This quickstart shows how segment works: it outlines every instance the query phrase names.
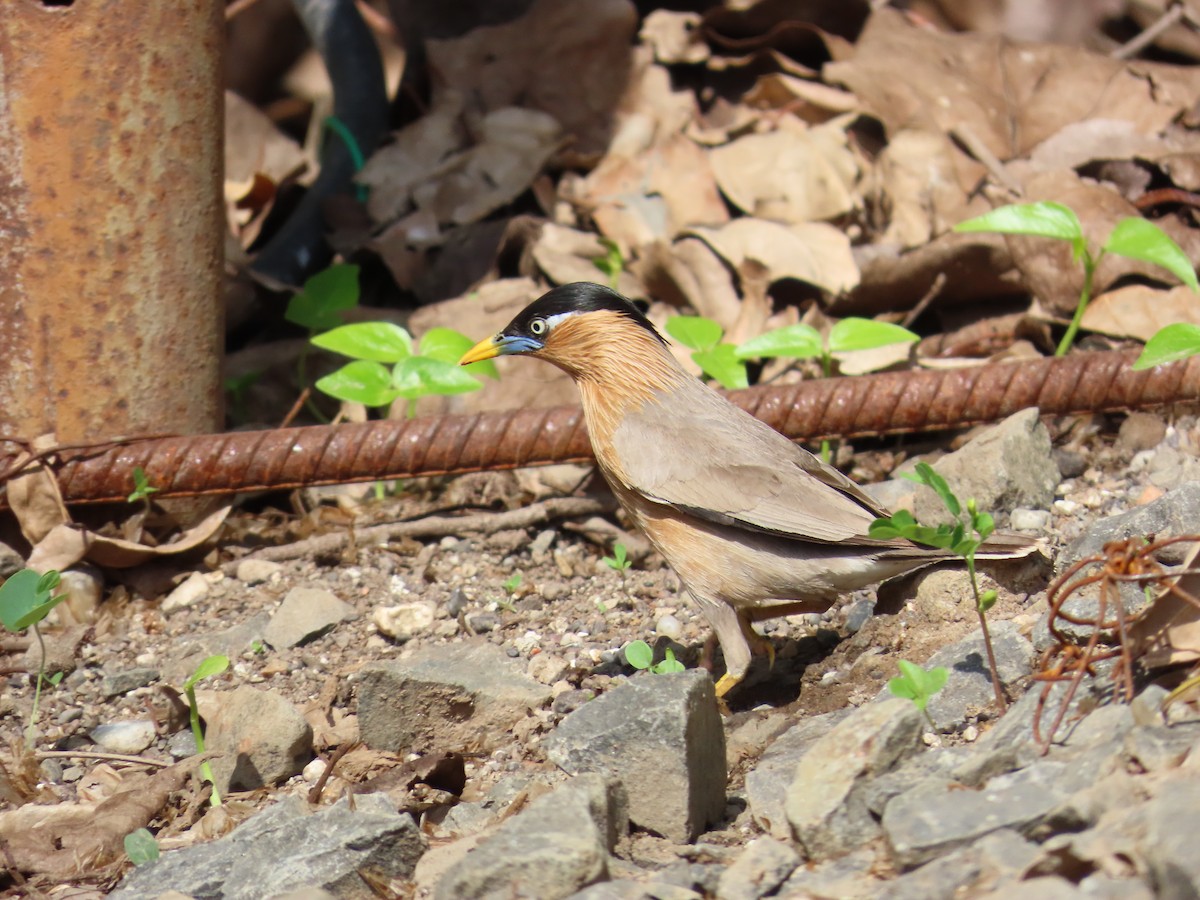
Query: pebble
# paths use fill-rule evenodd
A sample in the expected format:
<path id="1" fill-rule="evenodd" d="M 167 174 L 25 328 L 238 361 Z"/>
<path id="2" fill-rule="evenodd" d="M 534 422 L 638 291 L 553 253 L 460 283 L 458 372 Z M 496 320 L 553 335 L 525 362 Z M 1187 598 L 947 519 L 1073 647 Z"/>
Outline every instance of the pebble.
<path id="1" fill-rule="evenodd" d="M 238 563 L 235 572 L 235 577 L 247 585 L 259 584 L 281 576 L 284 568 L 281 563 L 263 559 L 245 559 Z"/>
<path id="2" fill-rule="evenodd" d="M 677 617 L 671 614 L 661 615 L 655 625 L 655 630 L 657 634 L 664 636 L 674 641 L 679 641 L 683 635 L 683 625 Z"/>
<path id="3" fill-rule="evenodd" d="M 1044 531 L 1049 527 L 1051 520 L 1051 513 L 1046 510 L 1039 510 L 1023 508 L 1016 508 L 1010 515 L 1010 527 L 1015 531 L 1036 532 Z"/>
<path id="4" fill-rule="evenodd" d="M 99 746 L 114 753 L 137 754 L 145 750 L 156 739 L 156 727 L 154 722 L 147 720 L 126 720 L 118 722 L 102 724 L 91 730 L 89 736 Z"/>
<path id="5" fill-rule="evenodd" d="M 194 605 L 204 598 L 209 592 L 211 586 L 209 582 L 202 574 L 194 572 L 168 595 L 162 602 L 161 609 L 164 614 L 170 614 Z"/>
<path id="6" fill-rule="evenodd" d="M 420 601 L 385 607 L 377 607 L 373 614 L 373 622 L 381 633 L 397 641 L 407 641 L 431 627 L 435 619 L 436 607 L 431 603 Z"/>

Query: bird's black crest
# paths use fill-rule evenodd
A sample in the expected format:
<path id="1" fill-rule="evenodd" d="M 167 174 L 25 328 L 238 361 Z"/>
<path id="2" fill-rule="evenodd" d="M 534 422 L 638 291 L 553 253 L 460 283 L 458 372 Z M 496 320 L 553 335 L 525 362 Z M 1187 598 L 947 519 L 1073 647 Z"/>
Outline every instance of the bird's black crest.
<path id="1" fill-rule="evenodd" d="M 537 317 L 546 318 L 566 313 L 582 313 L 606 310 L 620 314 L 647 330 L 662 343 L 667 344 L 655 327 L 633 303 L 618 293 L 601 285 L 585 282 L 577 282 L 556 287 L 532 303 L 514 319 L 507 330 L 526 333 L 530 322 Z"/>

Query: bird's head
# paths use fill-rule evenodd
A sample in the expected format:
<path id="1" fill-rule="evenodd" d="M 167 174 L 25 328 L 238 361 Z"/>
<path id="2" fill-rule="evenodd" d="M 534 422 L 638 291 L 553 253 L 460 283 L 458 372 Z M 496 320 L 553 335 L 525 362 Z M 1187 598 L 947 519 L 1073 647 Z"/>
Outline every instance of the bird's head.
<path id="1" fill-rule="evenodd" d="M 657 354 L 666 343 L 653 325 L 631 302 L 616 292 L 598 284 L 579 282 L 560 286 L 546 293 L 527 307 L 497 334 L 479 342 L 460 359 L 460 366 L 504 355 L 530 355 L 551 362 L 578 378 L 609 363 L 620 365 L 623 358 L 636 354 L 639 346 L 649 344 Z"/>

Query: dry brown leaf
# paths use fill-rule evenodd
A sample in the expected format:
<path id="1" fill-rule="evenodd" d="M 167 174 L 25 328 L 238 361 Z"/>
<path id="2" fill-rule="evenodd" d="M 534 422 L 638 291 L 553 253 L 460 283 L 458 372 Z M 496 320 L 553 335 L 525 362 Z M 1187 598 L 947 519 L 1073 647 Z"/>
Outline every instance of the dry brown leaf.
<path id="1" fill-rule="evenodd" d="M 739 314 L 740 302 L 731 270 L 702 239 L 686 236 L 672 244 L 656 243 L 643 248 L 630 268 L 647 287 L 649 294 L 676 307 L 690 306 L 700 314 L 712 319 L 728 329 Z"/>
<path id="2" fill-rule="evenodd" d="M 623 157 L 611 152 L 581 184 L 582 193 L 572 199 L 589 210 L 600 232 L 624 246 L 634 248 L 660 240 L 669 240 L 690 227 L 701 225 L 721 225 L 730 218 L 721 198 L 706 153 L 687 137 L 676 134 L 632 157 Z"/>
<path id="3" fill-rule="evenodd" d="M 1153 668 L 1200 660 L 1200 608 L 1184 599 L 1176 592 L 1168 590 L 1158 594 L 1143 616 L 1130 627 L 1130 638 L 1135 654 L 1139 655 L 1143 665 Z M 1200 574 L 1193 572 L 1179 577 L 1175 587 L 1195 598 L 1200 598 Z M 1194 543 L 1185 558 L 1182 569 L 1194 569 L 1200 556 L 1200 543 Z"/>
<path id="4" fill-rule="evenodd" d="M 197 764 L 197 757 L 149 775 L 130 776 L 125 779 L 124 789 L 98 804 L 26 805 L 13 810 L 0 811 L 0 836 L 18 870 L 27 874 L 38 873 L 60 878 L 75 877 L 122 858 L 124 836 L 147 825 L 165 806 L 171 793 L 181 789 Z"/>
<path id="5" fill-rule="evenodd" d="M 1067 125 L 1103 114 L 1104 118 L 1130 121 L 1139 134 L 1155 135 L 1192 106 L 1200 89 L 1200 70 L 1139 61 L 1124 62 L 1081 49 L 1053 45 L 1017 44 L 993 35 L 940 33 L 916 26 L 900 12 L 885 7 L 873 13 L 861 36 L 853 59 L 825 66 L 825 81 L 845 85 L 856 93 L 865 107 L 882 120 L 890 134 L 908 128 L 940 131 L 969 130 L 1002 162 L 1027 153 Z"/>
<path id="6" fill-rule="evenodd" d="M 859 174 L 858 162 L 848 143 L 845 130 L 850 121 L 843 117 L 819 126 L 809 127 L 791 115 L 780 118 L 780 128 L 770 133 L 748 135 L 709 152 L 713 170 L 722 192 L 738 207 L 749 215 L 794 223 L 817 221 L 839 217 L 855 207 L 854 186 Z"/>
<path id="7" fill-rule="evenodd" d="M 606 279 L 595 263 L 595 259 L 605 257 L 607 250 L 596 235 L 547 222 L 543 227 L 539 237 L 532 249 L 533 258 L 552 283 L 561 284 L 582 281 L 606 283 Z M 628 271 L 622 271 L 618 277 L 617 290 L 630 299 L 641 299 L 648 298 L 645 289 L 636 276 Z"/>
<path id="8" fill-rule="evenodd" d="M 315 175 L 315 162 L 296 141 L 281 131 L 272 120 L 252 104 L 230 91 L 225 91 L 225 119 L 224 174 L 227 183 L 244 183 L 256 174 L 264 175 L 277 185 L 295 179 L 307 183 Z M 307 178 L 300 177 L 307 169 Z"/>
<path id="9" fill-rule="evenodd" d="M 858 99 L 853 93 L 807 78 L 798 77 L 784 73 L 771 73 L 761 77 L 742 99 L 747 105 L 760 109 L 784 109 L 809 123 L 820 123 L 838 115 L 856 111 L 859 107 Z"/>
<path id="10" fill-rule="evenodd" d="M 70 521 L 54 472 L 39 463 L 32 466 L 10 479 L 6 486 L 7 501 L 17 519 L 23 534 L 30 544 L 36 544 L 56 527 Z M 31 448 L 36 452 L 46 451 L 57 445 L 57 438 L 52 433 L 35 438 Z M 14 463 L 18 465 L 29 458 L 23 453 Z"/>
<path id="11" fill-rule="evenodd" d="M 545 113 L 561 124 L 565 134 L 573 138 L 572 152 L 597 157 L 609 143 L 612 114 L 624 92 L 630 71 L 632 44 L 637 25 L 637 13 L 630 0 L 590 0 L 586 4 L 568 0 L 535 0 L 523 16 L 503 25 L 477 27 L 458 39 L 426 41 L 427 58 L 436 85 L 468 94 L 488 112 L 516 105 Z"/>
<path id="12" fill-rule="evenodd" d="M 1200 325 L 1200 296 L 1184 285 L 1167 290 L 1135 284 L 1110 291 L 1095 298 L 1084 312 L 1081 325 L 1084 330 L 1116 337 L 1130 337 L 1145 342 L 1165 325 L 1180 322 Z"/>
<path id="13" fill-rule="evenodd" d="M 96 534 L 89 534 L 90 542 L 85 558 L 101 566 L 116 568 L 125 568 L 141 564 L 155 559 L 184 553 L 199 547 L 214 537 L 223 524 L 232 507 L 226 506 L 216 511 L 169 542 L 153 547 Z"/>
<path id="14" fill-rule="evenodd" d="M 854 288 L 859 282 L 859 271 L 852 254 L 849 240 L 845 234 L 832 226 L 821 223 L 802 223 L 787 225 L 755 218 L 741 218 L 718 229 L 696 228 L 693 233 L 704 240 L 733 267 L 739 267 L 747 260 L 756 260 L 766 266 L 772 282 L 783 278 L 793 278 L 816 286 L 832 294 L 839 294 Z"/>
<path id="15" fill-rule="evenodd" d="M 869 170 L 865 192 L 877 210 L 886 211 L 886 222 L 880 241 L 906 248 L 920 246 L 965 218 L 968 205 L 967 193 L 959 183 L 957 154 L 944 133 L 907 129 L 896 133 L 880 154 L 876 165 Z"/>

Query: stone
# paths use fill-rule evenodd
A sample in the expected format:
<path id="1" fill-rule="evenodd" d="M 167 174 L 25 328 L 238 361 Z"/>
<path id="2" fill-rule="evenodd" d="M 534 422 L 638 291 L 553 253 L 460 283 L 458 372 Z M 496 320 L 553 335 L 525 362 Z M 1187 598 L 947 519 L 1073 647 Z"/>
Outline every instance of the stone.
<path id="1" fill-rule="evenodd" d="M 278 649 L 295 647 L 326 633 L 339 623 L 354 617 L 354 610 L 327 590 L 311 588 L 294 588 L 286 594 L 280 606 L 271 617 L 263 636 L 266 643 Z"/>
<path id="2" fill-rule="evenodd" d="M 254 585 L 269 581 L 275 576 L 283 571 L 284 567 L 280 562 L 263 559 L 249 558 L 239 562 L 235 571 L 235 577 L 247 585 Z"/>
<path id="3" fill-rule="evenodd" d="M 791 828 L 785 810 L 787 792 L 793 780 L 797 764 L 815 742 L 851 713 L 851 709 L 847 708 L 803 719 L 774 740 L 745 777 L 745 792 L 749 808 L 753 818 L 760 828 L 779 839 L 791 839 Z"/>
<path id="4" fill-rule="evenodd" d="M 93 742 L 107 751 L 124 754 L 137 754 L 147 749 L 157 736 L 156 727 L 154 721 L 144 720 L 127 720 L 118 722 L 102 724 L 93 729 L 89 735 Z"/>
<path id="5" fill-rule="evenodd" d="M 568 715 L 545 741 L 546 757 L 570 774 L 593 772 L 621 780 L 630 798 L 630 818 L 636 826 L 677 841 L 689 841 L 724 815 L 726 778 L 724 733 L 711 679 L 706 672 L 694 670 L 662 675 L 643 675 L 611 690 Z"/>
<path id="6" fill-rule="evenodd" d="M 278 692 L 244 686 L 220 695 L 221 702 L 215 713 L 208 717 L 205 746 L 207 750 L 221 751 L 224 755 L 210 762 L 217 786 L 222 791 L 251 790 L 278 783 L 301 772 L 312 756 L 313 736 L 311 727 L 295 707 Z"/>
<path id="7" fill-rule="evenodd" d="M 962 502 L 974 498 L 980 510 L 996 514 L 1019 507 L 1042 509 L 1049 508 L 1061 476 L 1052 456 L 1050 436 L 1035 407 L 1014 413 L 1002 422 L 982 432 L 959 450 L 945 456 L 934 466 Z M 919 521 L 934 524 L 948 519 L 948 514 L 940 499 L 931 489 L 922 486 L 917 489 L 914 514 Z"/>
<path id="8" fill-rule="evenodd" d="M 1056 560 L 1056 571 L 1061 573 L 1083 558 L 1100 554 L 1105 543 L 1130 537 L 1154 534 L 1159 540 L 1194 533 L 1200 517 L 1200 481 L 1181 485 L 1153 502 L 1126 512 L 1097 519 L 1083 534 L 1065 548 Z"/>
<path id="9" fill-rule="evenodd" d="M 1125 735 L 1123 749 L 1126 756 L 1147 772 L 1155 772 L 1180 766 L 1200 739 L 1200 724 L 1189 723 L 1171 727 L 1159 726 L 1142 726 L 1133 728 Z"/>
<path id="10" fill-rule="evenodd" d="M 526 676 L 501 648 L 481 640 L 423 648 L 408 658 L 367 665 L 361 672 L 358 693 L 358 714 L 361 739 L 370 747 L 381 750 L 412 752 L 455 752 L 488 753 L 507 740 L 509 730 L 532 709 L 538 709 L 550 700 L 550 689 Z"/>
<path id="11" fill-rule="evenodd" d="M 536 898 L 540 900 L 556 900 L 568 897 L 585 886 L 608 879 L 609 855 L 629 825 L 624 791 L 617 782 L 593 774 L 578 776 L 551 793 L 538 798 L 523 811 L 503 822 L 495 831 L 481 840 L 459 863 L 446 871 L 433 890 L 434 900 L 471 900 L 488 897 Z"/>
<path id="12" fill-rule="evenodd" d="M 1020 507 L 1013 510 L 1010 515 L 1009 526 L 1012 530 L 1018 531 L 1039 533 L 1047 531 L 1051 523 L 1052 517 L 1048 510 L 1034 509 Z"/>
<path id="13" fill-rule="evenodd" d="M 433 625 L 437 609 L 434 604 L 422 601 L 417 601 L 376 608 L 372 616 L 374 624 L 381 634 L 400 642 L 408 641 Z"/>
<path id="14" fill-rule="evenodd" d="M 724 871 L 718 881 L 717 900 L 755 900 L 774 893 L 786 880 L 801 862 L 799 855 L 789 844 L 769 837 L 763 837 L 750 842 L 737 860 Z"/>
<path id="15" fill-rule="evenodd" d="M 1196 853 L 1196 836 L 1200 831 L 1200 780 L 1193 779 L 1176 781 L 1144 805 L 1138 818 L 1144 829 L 1145 837 L 1142 847 L 1154 883 L 1160 897 L 1200 897 L 1200 853 Z"/>
<path id="16" fill-rule="evenodd" d="M 936 652 L 923 666 L 926 670 L 940 666 L 947 667 L 949 674 L 946 684 L 927 704 L 927 711 L 937 730 L 942 732 L 960 729 L 975 711 L 994 705 L 995 697 L 982 633 L 977 630 L 965 638 Z M 1034 656 L 1033 644 L 1020 634 L 1016 625 L 1009 621 L 992 621 L 989 626 L 998 671 L 1002 685 L 1009 689 L 1030 674 Z"/>
<path id="17" fill-rule="evenodd" d="M 166 596 L 162 602 L 160 607 L 163 614 L 170 614 L 194 605 L 206 596 L 211 588 L 207 579 L 200 573 L 194 572 Z"/>
<path id="18" fill-rule="evenodd" d="M 156 864 L 133 869 L 111 896 L 117 900 L 154 900 L 170 888 L 197 897 L 220 897 L 224 900 L 257 900 L 305 888 L 326 890 L 338 897 L 370 898 L 376 895 L 371 884 L 358 873 L 369 872 L 380 879 L 408 879 L 428 845 L 411 815 L 398 813 L 384 794 L 344 796 L 331 806 L 310 813 L 307 804 L 299 797 L 288 797 L 244 822 L 230 834 L 218 840 L 164 853 Z"/>
<path id="19" fill-rule="evenodd" d="M 1127 414 L 1120 426 L 1116 444 L 1117 449 L 1129 455 L 1154 448 L 1160 444 L 1166 435 L 1167 429 L 1166 423 L 1161 416 L 1149 413 L 1135 411 Z"/>
<path id="20" fill-rule="evenodd" d="M 878 835 L 879 827 L 867 807 L 859 787 L 873 777 L 886 772 L 902 760 L 919 751 L 923 718 L 909 700 L 892 699 L 858 708 L 826 734 L 814 742 L 798 763 L 786 799 L 786 814 L 795 838 L 809 859 L 847 853 Z"/>
<path id="21" fill-rule="evenodd" d="M 1019 877 L 1039 856 L 1039 847 L 1011 829 L 1002 829 L 983 837 L 976 842 L 930 862 L 880 887 L 879 896 L 882 900 L 924 900 L 976 895 L 981 886 Z"/>
<path id="22" fill-rule="evenodd" d="M 593 885 L 571 895 L 570 900 L 702 900 L 702 894 L 684 887 L 656 881 L 643 882 L 630 879 L 618 879 Z"/>
<path id="23" fill-rule="evenodd" d="M 880 895 L 881 883 L 874 874 L 879 862 L 873 848 L 863 847 L 848 854 L 798 867 L 778 892 L 776 896 L 790 898 L 836 898 L 840 900 L 876 900 Z"/>
<path id="24" fill-rule="evenodd" d="M 111 698 L 125 694 L 135 689 L 149 685 L 159 680 L 160 674 L 158 670 L 150 667 L 139 667 L 106 674 L 101 681 L 101 692 L 105 698 Z"/>
<path id="25" fill-rule="evenodd" d="M 161 667 L 164 679 L 178 686 L 191 675 L 204 659 L 212 655 L 224 655 L 234 659 L 251 646 L 257 640 L 262 640 L 270 617 L 265 613 L 260 613 L 243 622 L 222 631 L 200 635 L 180 648 L 180 652 L 163 660 Z"/>

